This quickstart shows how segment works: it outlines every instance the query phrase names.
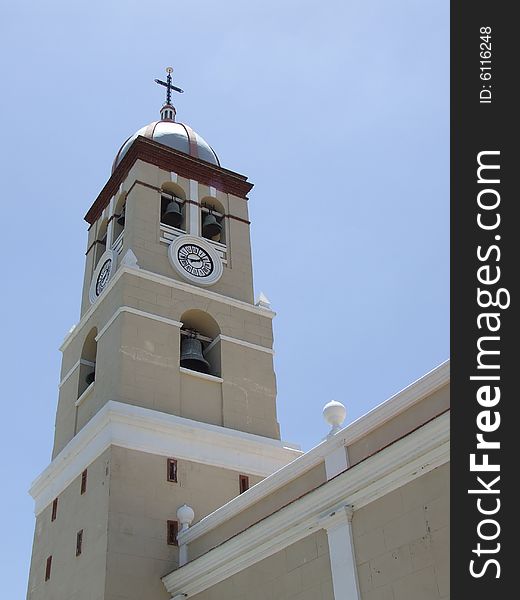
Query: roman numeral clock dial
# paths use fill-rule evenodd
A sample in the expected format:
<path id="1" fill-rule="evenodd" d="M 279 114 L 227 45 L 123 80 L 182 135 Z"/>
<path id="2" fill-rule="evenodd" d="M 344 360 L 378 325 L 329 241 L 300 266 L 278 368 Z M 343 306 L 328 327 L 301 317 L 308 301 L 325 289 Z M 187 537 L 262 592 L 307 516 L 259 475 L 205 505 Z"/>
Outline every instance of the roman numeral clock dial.
<path id="1" fill-rule="evenodd" d="M 185 235 L 178 238 L 169 246 L 169 255 L 170 263 L 179 274 L 188 281 L 202 285 L 212 285 L 218 281 L 222 275 L 223 269 L 222 262 L 220 257 L 212 246 L 204 240 L 195 236 Z"/>
<path id="2" fill-rule="evenodd" d="M 180 247 L 177 252 L 179 262 L 186 271 L 191 274 L 198 277 L 206 277 L 210 275 L 214 268 L 213 261 L 205 250 L 198 246 L 191 244 L 185 244 Z"/>
<path id="3" fill-rule="evenodd" d="M 89 299 L 91 303 L 95 303 L 97 301 L 98 297 L 102 295 L 113 275 L 115 270 L 117 255 L 111 250 L 107 250 L 101 257 L 95 267 L 89 290 Z"/>

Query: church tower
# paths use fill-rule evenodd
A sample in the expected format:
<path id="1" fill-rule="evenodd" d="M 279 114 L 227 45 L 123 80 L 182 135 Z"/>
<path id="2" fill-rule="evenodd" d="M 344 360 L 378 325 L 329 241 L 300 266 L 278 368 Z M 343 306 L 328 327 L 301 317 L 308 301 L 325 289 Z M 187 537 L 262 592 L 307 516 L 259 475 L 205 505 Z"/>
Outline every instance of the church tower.
<path id="1" fill-rule="evenodd" d="M 177 545 L 177 510 L 185 504 L 193 509 L 196 522 L 299 455 L 299 450 L 282 444 L 276 416 L 276 385 L 273 364 L 272 312 L 265 298 L 254 303 L 247 195 L 253 186 L 244 176 L 222 167 L 212 147 L 188 125 L 178 122 L 170 93 L 177 90 L 167 69 L 166 95 L 160 119 L 142 128 L 124 142 L 113 161 L 112 174 L 86 214 L 88 233 L 80 321 L 69 333 L 60 348 L 63 354 L 52 461 L 30 487 L 35 503 L 36 523 L 28 590 L 28 600 L 163 600 L 169 598 L 160 579 L 185 560 Z"/>

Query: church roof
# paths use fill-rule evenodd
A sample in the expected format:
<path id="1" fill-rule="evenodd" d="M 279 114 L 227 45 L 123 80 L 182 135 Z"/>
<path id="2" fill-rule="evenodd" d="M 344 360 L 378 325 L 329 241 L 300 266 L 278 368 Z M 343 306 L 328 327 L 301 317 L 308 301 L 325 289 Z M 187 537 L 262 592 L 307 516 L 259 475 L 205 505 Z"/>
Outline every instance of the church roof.
<path id="1" fill-rule="evenodd" d="M 140 136 L 153 140 L 168 147 L 185 153 L 193 157 L 201 159 L 211 164 L 220 166 L 219 160 L 215 152 L 204 139 L 204 138 L 187 125 L 183 123 L 176 122 L 170 119 L 161 119 L 143 127 L 127 139 L 120 148 L 115 158 L 112 168 L 112 173 L 127 152 L 136 138 Z"/>

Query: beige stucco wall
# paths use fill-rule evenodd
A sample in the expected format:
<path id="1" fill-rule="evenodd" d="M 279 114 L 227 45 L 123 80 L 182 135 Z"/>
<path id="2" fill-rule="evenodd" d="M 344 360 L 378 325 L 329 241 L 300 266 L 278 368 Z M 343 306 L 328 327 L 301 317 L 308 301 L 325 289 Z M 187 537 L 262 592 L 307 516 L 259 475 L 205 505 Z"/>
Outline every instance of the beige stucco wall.
<path id="1" fill-rule="evenodd" d="M 445 464 L 354 512 L 353 525 L 353 536 L 362 600 L 436 600 L 449 598 L 449 465 Z"/>
<path id="2" fill-rule="evenodd" d="M 352 466 L 385 447 L 389 444 L 401 438 L 450 408 L 450 390 L 449 385 L 444 385 L 406 410 L 401 412 L 385 423 L 364 436 L 356 442 L 348 445 L 349 464 Z"/>
<path id="3" fill-rule="evenodd" d="M 166 478 L 166 457 L 148 454 L 112 446 L 111 459 L 110 501 L 108 524 L 108 556 L 105 600 L 167 600 L 168 596 L 160 578 L 178 565 L 178 549 L 166 543 L 166 520 L 176 520 L 176 509 L 185 503 L 194 509 L 197 521 L 239 494 L 239 473 L 227 470 L 186 461 L 178 461 L 178 483 L 168 482 Z M 249 476 L 251 485 L 259 481 L 259 477 Z"/>
<path id="4" fill-rule="evenodd" d="M 239 474 L 248 475 L 252 486 L 262 478 L 247 473 L 222 469 L 182 460 L 178 460 L 178 483 L 167 481 L 167 457 L 149 454 L 111 446 L 88 467 L 87 490 L 85 494 L 80 494 L 81 477 L 77 477 L 58 497 L 57 519 L 51 523 L 52 502 L 36 518 L 34 542 L 28 589 L 28 600 L 167 600 L 168 596 L 160 578 L 178 565 L 178 548 L 166 544 L 167 520 L 176 520 L 176 509 L 185 503 L 193 507 L 197 520 L 224 504 L 239 494 Z M 83 553 L 76 558 L 76 533 L 83 528 Z M 44 582 L 46 558 L 53 555 L 50 581 Z"/>
<path id="5" fill-rule="evenodd" d="M 208 551 L 282 508 L 322 484 L 326 481 L 325 466 L 321 463 L 294 480 L 281 487 L 268 496 L 230 518 L 219 526 L 211 530 L 205 535 L 196 539 L 189 544 L 190 559 L 195 559 Z"/>
<path id="6" fill-rule="evenodd" d="M 320 530 L 227 579 L 203 592 L 194 596 L 194 600 L 334 600 L 327 539 L 325 532 Z"/>
<path id="7" fill-rule="evenodd" d="M 179 369 L 180 347 L 179 326 L 123 311 L 112 323 L 97 342 L 96 378 L 94 387 L 86 398 L 76 407 L 80 368 L 76 368 L 60 388 L 53 457 L 58 453 L 107 401 L 115 400 L 278 439 L 280 435 L 276 412 L 276 383 L 272 354 L 224 340 L 220 343 L 222 383 L 204 381 L 182 374 Z M 187 310 L 198 309 L 208 313 L 217 323 L 221 334 L 267 348 L 273 348 L 272 322 L 269 317 L 229 305 L 225 300 L 212 300 L 191 292 L 125 273 L 99 301 L 90 317 L 78 327 L 63 353 L 62 378 L 66 376 L 80 359 L 84 342 L 93 327 L 100 332 L 122 305 L 179 322 Z"/>
<path id="8" fill-rule="evenodd" d="M 37 516 L 28 588 L 28 600 L 100 600 L 104 598 L 110 470 L 110 450 L 107 450 L 88 467 L 87 488 L 85 495 L 80 494 L 81 476 L 77 477 L 59 496 L 57 518 L 51 523 L 52 503 Z M 83 550 L 80 556 L 76 558 L 76 533 L 83 528 Z M 46 559 L 52 554 L 52 567 L 50 581 L 44 582 Z"/>

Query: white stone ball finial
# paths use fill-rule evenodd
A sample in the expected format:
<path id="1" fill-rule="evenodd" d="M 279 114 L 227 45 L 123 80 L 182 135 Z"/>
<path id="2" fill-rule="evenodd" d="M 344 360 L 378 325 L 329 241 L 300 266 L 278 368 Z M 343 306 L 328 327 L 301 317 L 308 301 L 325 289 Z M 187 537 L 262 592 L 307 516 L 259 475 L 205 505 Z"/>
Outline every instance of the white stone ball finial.
<path id="1" fill-rule="evenodd" d="M 339 431 L 346 417 L 346 407 L 341 403 L 337 401 L 332 400 L 325 405 L 323 409 L 323 416 L 325 420 L 331 427 L 331 429 L 328 435 L 333 435 Z"/>
<path id="2" fill-rule="evenodd" d="M 177 518 L 181 525 L 181 530 L 183 531 L 188 529 L 192 522 L 194 518 L 194 512 L 192 508 L 185 504 L 177 509 Z"/>

